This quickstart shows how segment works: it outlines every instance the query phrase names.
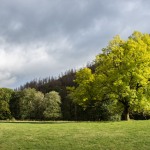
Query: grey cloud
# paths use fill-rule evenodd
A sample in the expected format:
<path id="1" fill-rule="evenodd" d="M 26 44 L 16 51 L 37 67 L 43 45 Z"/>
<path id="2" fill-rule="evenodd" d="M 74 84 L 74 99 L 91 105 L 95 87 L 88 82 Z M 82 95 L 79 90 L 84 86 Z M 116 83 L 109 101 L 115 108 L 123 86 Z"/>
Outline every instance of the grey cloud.
<path id="1" fill-rule="evenodd" d="M 122 38 L 127 38 L 135 29 L 144 32 L 149 32 L 149 24 L 150 10 L 149 12 L 150 2 L 147 0 L 107 0 L 103 1 L 99 0 L 64 0 L 66 1 L 58 0 L 17 0 L 1 0 L 0 3 L 0 66 L 0 86 L 15 87 L 25 82 L 38 77 L 46 77 L 50 75 L 56 76 L 60 73 L 71 68 L 77 68 L 94 59 L 95 55 L 101 52 L 101 48 L 105 47 L 109 41 L 117 34 L 120 34 Z"/>

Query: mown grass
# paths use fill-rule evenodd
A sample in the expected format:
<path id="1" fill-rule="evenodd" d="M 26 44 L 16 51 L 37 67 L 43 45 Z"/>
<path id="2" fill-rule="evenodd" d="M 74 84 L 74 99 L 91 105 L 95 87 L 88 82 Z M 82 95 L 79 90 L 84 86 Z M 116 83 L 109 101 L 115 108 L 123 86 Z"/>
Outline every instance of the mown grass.
<path id="1" fill-rule="evenodd" d="M 117 122 L 0 122 L 0 150 L 19 150 L 17 149 L 24 150 L 28 149 L 31 150 L 150 150 L 150 120 L 146 121 L 139 121 Z"/>

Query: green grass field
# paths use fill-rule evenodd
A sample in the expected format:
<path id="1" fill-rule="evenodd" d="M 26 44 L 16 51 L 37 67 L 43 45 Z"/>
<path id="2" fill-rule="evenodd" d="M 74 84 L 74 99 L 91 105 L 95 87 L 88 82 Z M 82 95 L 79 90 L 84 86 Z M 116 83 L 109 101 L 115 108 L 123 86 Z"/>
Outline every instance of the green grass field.
<path id="1" fill-rule="evenodd" d="M 22 150 L 26 149 L 33 150 L 150 150 L 150 120 L 146 121 L 139 121 L 117 122 L 0 122 L 0 150 L 18 150 L 18 149 Z"/>

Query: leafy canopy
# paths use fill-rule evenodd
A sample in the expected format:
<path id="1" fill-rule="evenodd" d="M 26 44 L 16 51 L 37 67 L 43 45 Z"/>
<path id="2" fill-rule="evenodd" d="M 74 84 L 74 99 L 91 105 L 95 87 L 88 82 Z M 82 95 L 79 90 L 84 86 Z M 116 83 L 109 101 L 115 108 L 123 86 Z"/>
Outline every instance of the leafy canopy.
<path id="1" fill-rule="evenodd" d="M 96 70 L 94 74 L 92 74 L 90 69 L 86 68 L 81 70 L 76 74 L 76 78 L 75 82 L 77 83 L 77 87 L 73 89 L 70 95 L 77 103 L 81 104 L 85 104 L 86 101 L 93 100 L 106 100 L 113 101 L 117 106 L 121 106 L 123 110 L 123 114 L 125 115 L 125 119 L 128 119 L 129 112 L 133 111 L 137 111 L 149 113 L 150 111 L 150 34 L 143 34 L 139 32 L 134 32 L 126 41 L 121 39 L 118 35 L 111 41 L 110 41 L 107 47 L 103 49 L 101 54 L 97 55 L 95 60 Z"/>
<path id="2" fill-rule="evenodd" d="M 50 91 L 52 92 L 47 93 L 44 98 L 44 109 L 45 107 L 44 114 L 43 112 L 45 118 L 48 119 L 56 119 L 61 118 L 61 106 L 60 108 L 61 103 L 61 99 L 58 93 L 54 91 Z"/>
<path id="3" fill-rule="evenodd" d="M 150 111 L 150 99 L 149 95 L 150 79 L 150 35 L 148 34 L 143 34 L 139 32 L 134 32 L 126 41 L 122 40 L 119 36 L 117 36 L 111 41 L 107 47 L 103 49 L 103 53 L 98 55 L 97 54 L 96 61 L 97 66 L 96 71 L 97 80 L 99 81 L 99 88 L 101 89 L 100 96 L 106 96 L 110 99 L 116 100 L 120 105 L 121 103 L 124 107 L 128 107 L 130 110 L 137 111 Z"/>
<path id="4" fill-rule="evenodd" d="M 9 104 L 13 91 L 13 90 L 6 88 L 0 88 L 0 119 L 4 119 L 11 118 L 11 113 L 9 108 Z"/>

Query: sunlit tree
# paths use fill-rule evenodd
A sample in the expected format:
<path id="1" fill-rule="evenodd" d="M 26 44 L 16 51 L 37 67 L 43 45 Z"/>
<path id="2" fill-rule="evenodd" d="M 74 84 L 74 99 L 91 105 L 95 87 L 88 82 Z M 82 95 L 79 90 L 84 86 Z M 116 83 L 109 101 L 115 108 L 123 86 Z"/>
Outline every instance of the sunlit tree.
<path id="1" fill-rule="evenodd" d="M 77 82 L 78 86 L 72 90 L 71 95 L 78 103 L 82 103 L 91 100 L 89 99 L 96 100 L 108 100 L 117 106 L 116 109 L 122 109 L 122 120 L 129 120 L 129 114 L 134 111 L 146 113 L 150 113 L 150 34 L 143 34 L 139 32 L 134 32 L 127 40 L 123 40 L 118 36 L 114 37 L 114 39 L 109 43 L 107 47 L 103 49 L 101 54 L 97 55 L 95 60 L 96 70 L 94 74 L 90 73 L 90 69 L 85 69 L 77 73 L 75 82 Z"/>

